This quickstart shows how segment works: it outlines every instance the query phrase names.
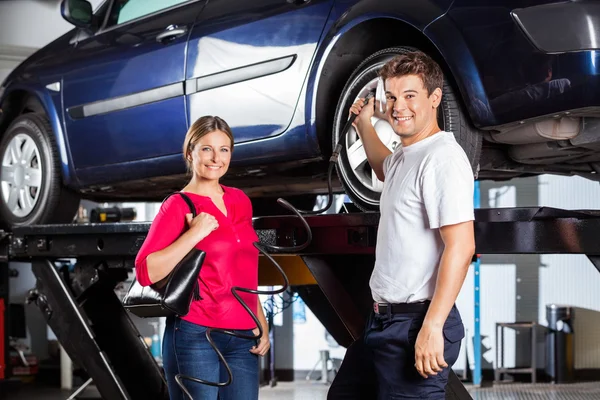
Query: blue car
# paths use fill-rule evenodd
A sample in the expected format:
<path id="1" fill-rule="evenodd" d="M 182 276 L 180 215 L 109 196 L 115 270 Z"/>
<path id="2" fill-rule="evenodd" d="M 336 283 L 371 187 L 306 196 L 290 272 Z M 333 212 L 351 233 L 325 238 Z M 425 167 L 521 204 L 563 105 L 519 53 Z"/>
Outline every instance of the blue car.
<path id="1" fill-rule="evenodd" d="M 180 189 L 188 179 L 181 152 L 184 135 L 191 122 L 203 115 L 219 115 L 231 124 L 236 141 L 231 168 L 223 183 L 243 188 L 253 200 L 256 215 L 280 212 L 273 205 L 279 195 L 304 208 L 314 203 L 316 194 L 327 192 L 328 159 L 346 121 L 350 104 L 376 87 L 377 69 L 393 56 L 417 48 L 437 59 L 445 72 L 444 94 L 439 116 L 442 128 L 453 132 L 471 160 L 476 178 L 499 180 L 545 173 L 577 175 L 597 180 L 600 167 L 600 3 L 591 1 L 375 0 L 106 0 L 95 9 L 85 0 L 63 0 L 61 7 L 63 17 L 75 28 L 29 57 L 0 85 L 0 156 L 2 160 L 0 218 L 4 227 L 72 221 L 81 198 L 99 201 L 160 201 L 168 192 Z M 333 190 L 345 193 L 362 210 L 377 210 L 382 185 L 370 168 L 360 139 L 352 129 L 344 139 Z M 373 118 L 378 134 L 391 150 L 400 142 L 385 119 Z"/>

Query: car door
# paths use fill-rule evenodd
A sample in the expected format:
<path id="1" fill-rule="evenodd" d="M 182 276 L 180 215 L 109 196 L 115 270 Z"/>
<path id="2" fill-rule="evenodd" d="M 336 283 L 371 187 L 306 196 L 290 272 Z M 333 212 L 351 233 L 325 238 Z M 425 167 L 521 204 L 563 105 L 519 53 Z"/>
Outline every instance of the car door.
<path id="1" fill-rule="evenodd" d="M 93 36 L 74 42 L 69 57 L 68 70 L 63 76 L 63 99 L 65 126 L 73 163 L 84 183 L 88 178 L 85 170 L 96 167 L 159 157 L 180 152 L 187 126 L 184 87 L 186 46 L 191 28 L 206 0 L 115 0 L 109 7 L 103 27 Z M 93 168 L 88 173 L 98 174 L 98 168 Z"/>
<path id="2" fill-rule="evenodd" d="M 189 115 L 191 122 L 203 115 L 217 115 L 225 119 L 232 128 L 236 144 L 280 134 L 288 128 L 295 112 L 302 88 L 333 3 L 332 0 L 254 0 L 250 1 L 234 0 L 210 0 L 200 16 L 191 33 L 188 49 L 186 79 L 186 91 L 189 95 Z"/>

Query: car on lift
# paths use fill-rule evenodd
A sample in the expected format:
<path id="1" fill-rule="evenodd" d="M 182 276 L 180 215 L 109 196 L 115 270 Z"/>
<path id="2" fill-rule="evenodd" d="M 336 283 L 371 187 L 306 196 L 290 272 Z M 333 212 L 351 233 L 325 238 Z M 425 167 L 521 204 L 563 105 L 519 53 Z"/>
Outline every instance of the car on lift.
<path id="1" fill-rule="evenodd" d="M 105 0 L 95 9 L 85 0 L 63 0 L 61 15 L 75 27 L 29 57 L 8 76 L 0 87 L 0 156 L 2 161 L 0 215 L 4 227 L 71 221 L 81 198 L 104 202 L 159 201 L 169 192 L 181 188 L 187 178 L 181 151 L 184 135 L 191 122 L 203 115 L 219 115 L 231 125 L 236 142 L 231 168 L 223 183 L 243 188 L 253 200 L 256 215 L 272 212 L 275 196 L 287 196 L 298 205 L 313 204 L 316 194 L 327 192 L 327 161 L 346 121 L 350 104 L 376 87 L 378 69 L 393 56 L 417 48 L 439 61 L 445 75 L 439 118 L 442 129 L 452 131 L 470 158 L 476 178 L 499 180 L 549 173 L 597 178 L 600 167 L 600 6 L 597 2 L 448 0 L 383 1 L 379 0 Z M 334 185 L 336 192 L 345 192 L 360 209 L 377 210 L 382 184 L 370 169 L 360 139 L 352 129 L 343 142 Z M 377 133 L 391 150 L 400 142 L 385 119 L 373 117 Z"/>

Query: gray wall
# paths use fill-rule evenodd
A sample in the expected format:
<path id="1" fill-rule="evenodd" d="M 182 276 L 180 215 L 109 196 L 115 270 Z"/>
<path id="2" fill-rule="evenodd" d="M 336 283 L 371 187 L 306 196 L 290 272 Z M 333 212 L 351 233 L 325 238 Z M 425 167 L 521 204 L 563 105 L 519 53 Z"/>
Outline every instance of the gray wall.
<path id="1" fill-rule="evenodd" d="M 60 1 L 42 0 L 2 0 L 0 4 L 0 83 L 8 73 L 30 54 L 67 32 L 74 27 L 60 16 Z M 95 7 L 100 4 L 102 0 L 91 0 L 91 4 Z"/>
<path id="2" fill-rule="evenodd" d="M 484 369 L 491 369 L 496 365 L 495 326 L 496 322 L 535 321 L 546 327 L 546 305 L 553 303 L 575 306 L 575 369 L 600 368 L 600 340 L 597 334 L 600 328 L 600 274 L 585 255 L 564 255 L 482 255 L 480 277 L 482 352 L 482 364 Z M 517 179 L 505 182 L 481 182 L 481 207 L 519 207 L 546 206 L 567 209 L 600 209 L 600 184 L 580 178 L 543 175 L 538 178 Z M 469 335 L 464 342 L 460 357 L 454 368 L 461 371 L 465 366 L 465 351 L 468 352 L 470 367 L 474 365 L 472 340 L 474 329 L 473 312 L 474 304 L 473 269 L 471 267 L 457 302 Z M 530 361 L 530 340 L 527 332 L 518 333 L 507 329 L 505 335 L 505 367 L 528 366 Z M 538 335 L 536 347 L 538 368 L 542 368 L 545 361 L 543 331 Z"/>

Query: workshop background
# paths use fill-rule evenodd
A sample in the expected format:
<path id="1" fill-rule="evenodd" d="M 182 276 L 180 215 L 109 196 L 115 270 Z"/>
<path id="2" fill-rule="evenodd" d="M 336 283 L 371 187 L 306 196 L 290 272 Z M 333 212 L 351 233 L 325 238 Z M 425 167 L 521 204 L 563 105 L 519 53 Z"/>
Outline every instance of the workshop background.
<path id="1" fill-rule="evenodd" d="M 486 255 L 481 258 L 479 288 L 475 288 L 474 267 L 471 268 L 457 303 L 467 330 L 460 356 L 454 368 L 458 376 L 468 381 L 474 367 L 474 294 L 478 289 L 480 296 L 480 319 L 482 366 L 484 380 L 492 380 L 495 366 L 499 365 L 496 356 L 496 323 L 534 322 L 547 327 L 547 306 L 553 304 L 570 306 L 573 310 L 572 329 L 574 333 L 574 364 L 577 380 L 584 381 L 600 375 L 600 275 L 585 255 Z M 310 371 L 316 367 L 310 378 L 311 382 L 322 387 L 318 398 L 325 398 L 326 386 L 321 379 L 321 351 L 328 350 L 330 380 L 333 376 L 335 367 L 344 356 L 345 349 L 330 338 L 321 324 L 301 300 L 294 296 L 277 302 L 291 305 L 275 316 L 275 371 L 280 381 L 304 381 Z M 62 19 L 56 1 L 6 0 L 0 2 L 0 81 L 16 66 L 29 55 L 73 27 Z M 575 177 L 543 176 L 497 183 L 480 182 L 480 207 L 515 207 L 544 206 L 568 209 L 600 209 L 600 187 L 598 183 Z M 18 340 L 37 363 L 36 373 L 23 369 L 19 380 L 33 381 L 45 372 L 53 376 L 57 374 L 56 365 L 46 365 L 45 361 L 60 350 L 56 339 L 35 306 L 25 306 L 26 335 Z M 531 343 L 528 330 L 506 329 L 504 339 L 504 367 L 530 366 Z M 23 304 L 27 291 L 34 286 L 35 280 L 27 265 L 14 263 L 10 267 L 19 271 L 19 276 L 10 279 L 10 302 L 18 305 Z M 109 204 L 136 209 L 137 221 L 151 221 L 157 210 L 157 204 L 135 203 Z M 538 370 L 542 370 L 546 362 L 544 332 L 540 328 L 535 345 Z M 155 321 L 162 337 L 162 321 L 141 320 L 136 320 L 141 333 L 152 340 Z M 83 219 L 96 204 L 82 200 L 81 215 Z M 63 377 L 62 384 L 77 386 L 68 378 Z"/>

